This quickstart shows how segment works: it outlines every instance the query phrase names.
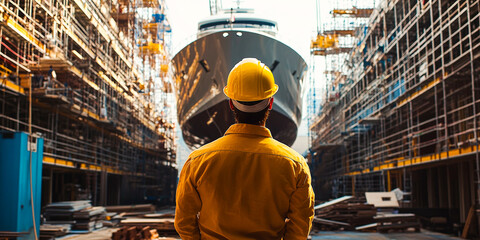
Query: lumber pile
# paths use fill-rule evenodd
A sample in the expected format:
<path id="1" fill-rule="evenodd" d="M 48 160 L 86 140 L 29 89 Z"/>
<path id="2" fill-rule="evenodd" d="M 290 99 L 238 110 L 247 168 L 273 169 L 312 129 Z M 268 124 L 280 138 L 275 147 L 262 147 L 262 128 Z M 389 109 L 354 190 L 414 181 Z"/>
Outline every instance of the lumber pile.
<path id="1" fill-rule="evenodd" d="M 61 202 L 52 203 L 46 206 L 43 214 L 46 220 L 45 224 L 54 225 L 63 225 L 69 226 L 67 232 L 71 230 L 75 230 L 84 231 L 90 232 L 96 229 L 103 227 L 103 220 L 105 220 L 105 216 L 106 212 L 104 207 L 92 207 L 89 201 L 67 201 Z M 53 228 L 49 227 L 49 234 L 52 234 Z M 58 234 L 62 234 L 61 233 L 60 229 Z"/>
<path id="2" fill-rule="evenodd" d="M 57 202 L 49 204 L 45 207 L 44 214 L 43 214 L 47 221 L 52 223 L 63 224 L 73 224 L 73 213 L 86 208 L 91 207 L 90 201 L 65 201 L 63 202 Z"/>
<path id="3" fill-rule="evenodd" d="M 367 202 L 374 205 L 377 210 L 377 214 L 374 218 L 376 224 L 375 228 L 377 232 L 404 231 L 415 230 L 413 231 L 419 232 L 421 227 L 420 223 L 418 219 L 415 214 L 409 213 L 399 214 L 398 211 L 399 206 L 398 199 L 394 191 L 390 192 L 366 192 L 365 195 Z M 368 231 L 368 228 L 364 229 Z"/>
<path id="4" fill-rule="evenodd" d="M 154 205 L 152 204 L 141 204 L 137 205 L 127 205 L 107 206 L 105 208 L 106 212 L 124 213 L 123 215 L 126 216 L 132 216 L 144 214 L 154 213 L 156 209 Z"/>
<path id="5" fill-rule="evenodd" d="M 378 232 L 401 231 L 406 231 L 413 228 L 415 232 L 420 232 L 420 224 L 414 213 L 407 213 L 405 214 L 385 214 L 379 215 L 374 217 L 375 221 L 377 224 L 376 228 Z"/>
<path id="6" fill-rule="evenodd" d="M 393 231 L 407 231 L 411 230 L 420 231 L 420 224 L 415 214 L 408 213 L 404 214 L 397 214 L 399 206 L 394 192 L 380 192 L 378 193 L 366 193 L 366 199 L 354 198 L 350 196 L 346 196 L 315 206 L 315 216 L 313 220 L 313 225 L 316 230 L 327 231 L 346 230 L 388 232 Z"/>
<path id="7" fill-rule="evenodd" d="M 149 240 L 158 239 L 161 237 L 160 236 L 157 230 L 147 226 L 148 227 L 134 227 L 136 226 L 129 227 L 125 226 L 113 233 L 111 239 L 114 240 Z M 177 238 L 166 238 L 164 237 L 160 239 L 174 240 Z"/>
<path id="8" fill-rule="evenodd" d="M 147 226 L 158 230 L 167 231 L 175 231 L 174 224 L 174 219 L 172 218 L 128 218 L 120 221 L 120 226 L 125 226 L 129 227 L 133 226 L 138 227 L 147 227 Z"/>
<path id="9" fill-rule="evenodd" d="M 45 239 L 54 239 L 54 238 L 66 235 L 70 230 L 72 225 L 68 224 L 59 224 L 55 225 L 49 224 L 42 224 L 40 227 L 40 238 Z"/>
<path id="10" fill-rule="evenodd" d="M 377 212 L 373 205 L 359 202 L 350 196 L 346 196 L 341 198 L 330 201 L 315 207 L 316 214 L 313 222 L 319 230 L 353 230 L 355 227 L 373 222 L 373 218 Z"/>
<path id="11" fill-rule="evenodd" d="M 318 217 L 335 221 L 347 223 L 353 227 L 366 224 L 373 222 L 373 217 L 376 216 L 377 212 L 374 206 L 370 204 L 360 203 L 340 203 L 318 210 L 316 216 Z"/>
<path id="12" fill-rule="evenodd" d="M 75 221 L 75 223 L 73 227 L 74 230 L 82 230 L 89 231 L 89 232 L 103 227 L 103 222 L 105 219 L 106 214 L 105 209 L 104 207 L 90 207 L 74 212 L 73 217 Z"/>
<path id="13" fill-rule="evenodd" d="M 174 218 L 170 218 L 165 216 L 158 215 L 162 218 L 153 218 L 150 216 L 147 218 L 131 217 L 121 220 L 120 224 L 121 228 L 119 230 L 112 234 L 112 240 L 144 240 L 157 239 L 161 236 L 175 236 L 176 232 L 174 226 Z"/>

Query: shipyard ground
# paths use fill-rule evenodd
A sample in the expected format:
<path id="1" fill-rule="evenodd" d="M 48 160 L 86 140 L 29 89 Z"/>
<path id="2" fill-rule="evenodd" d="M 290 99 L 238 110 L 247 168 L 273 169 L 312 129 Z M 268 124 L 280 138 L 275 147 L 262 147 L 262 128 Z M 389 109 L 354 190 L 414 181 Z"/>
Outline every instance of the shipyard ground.
<path id="1" fill-rule="evenodd" d="M 320 232 L 311 234 L 312 239 L 330 239 L 341 240 L 354 239 L 361 240 L 365 239 L 372 240 L 397 240 L 416 239 L 420 240 L 437 239 L 462 239 L 459 238 L 440 233 L 427 231 L 422 229 L 419 233 L 410 232 L 390 233 L 369 233 L 348 231 L 334 232 Z"/>
<path id="2" fill-rule="evenodd" d="M 435 239 L 462 239 L 445 234 L 424 230 L 422 229 L 420 233 L 412 232 L 386 233 L 368 233 L 362 232 L 344 231 L 332 232 L 334 231 L 312 232 L 311 239 L 333 239 L 340 240 L 354 239 L 385 240 L 390 240 L 397 239 L 395 240 L 412 239 L 424 240 Z M 87 234 L 70 234 L 60 238 L 55 238 L 61 240 L 92 240 L 111 239 L 111 234 L 120 228 L 104 228 Z M 181 239 L 178 237 L 162 238 L 160 239 Z"/>

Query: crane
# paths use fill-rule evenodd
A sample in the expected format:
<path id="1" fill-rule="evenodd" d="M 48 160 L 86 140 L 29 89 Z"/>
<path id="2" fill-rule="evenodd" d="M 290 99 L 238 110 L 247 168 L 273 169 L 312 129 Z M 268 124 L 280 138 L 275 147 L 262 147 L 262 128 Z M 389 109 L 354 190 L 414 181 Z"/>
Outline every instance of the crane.
<path id="1" fill-rule="evenodd" d="M 216 15 L 219 11 L 220 10 L 222 9 L 222 4 L 221 0 L 211 0 L 209 1 L 210 5 L 210 14 L 212 15 Z"/>

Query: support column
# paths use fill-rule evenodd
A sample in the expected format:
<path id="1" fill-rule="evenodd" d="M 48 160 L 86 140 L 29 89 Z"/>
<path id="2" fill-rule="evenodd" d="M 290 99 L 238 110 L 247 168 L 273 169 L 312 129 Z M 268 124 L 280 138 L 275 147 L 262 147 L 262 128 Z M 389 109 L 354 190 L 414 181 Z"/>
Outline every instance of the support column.
<path id="1" fill-rule="evenodd" d="M 459 197 L 460 222 L 464 223 L 466 219 L 466 215 L 465 196 L 466 192 L 465 191 L 464 174 L 462 170 L 464 169 L 464 164 L 463 162 L 459 164 L 458 165 L 458 170 L 457 168 L 459 181 L 458 183 L 459 191 L 458 195 Z"/>
<path id="2" fill-rule="evenodd" d="M 100 194 L 99 192 L 100 198 L 99 205 L 103 205 L 102 206 L 106 205 L 107 187 L 107 179 L 108 175 L 107 171 L 103 170 L 102 170 L 101 174 L 100 189 Z"/>
<path id="3" fill-rule="evenodd" d="M 352 196 L 355 196 L 355 183 L 356 177 L 354 174 L 352 177 Z"/>
<path id="4" fill-rule="evenodd" d="M 428 203 L 428 207 L 430 208 L 434 207 L 434 198 L 437 197 L 433 195 L 433 188 L 434 186 L 432 178 L 432 168 L 428 168 L 427 173 L 427 182 L 428 190 L 427 188 Z"/>
<path id="5" fill-rule="evenodd" d="M 392 189 L 391 188 L 391 177 L 390 170 L 387 170 L 387 190 L 389 193 Z"/>
<path id="6" fill-rule="evenodd" d="M 49 188 L 48 193 L 48 203 L 46 204 L 49 204 L 53 202 L 52 196 L 53 194 L 53 169 L 50 168 L 49 175 L 49 183 L 48 190 Z M 46 205 L 45 203 L 44 205 Z"/>
<path id="7" fill-rule="evenodd" d="M 452 200 L 451 193 L 452 195 L 451 182 L 451 169 L 449 165 L 448 164 L 446 168 L 447 176 L 447 187 L 448 203 L 448 207 L 449 209 L 453 208 Z"/>

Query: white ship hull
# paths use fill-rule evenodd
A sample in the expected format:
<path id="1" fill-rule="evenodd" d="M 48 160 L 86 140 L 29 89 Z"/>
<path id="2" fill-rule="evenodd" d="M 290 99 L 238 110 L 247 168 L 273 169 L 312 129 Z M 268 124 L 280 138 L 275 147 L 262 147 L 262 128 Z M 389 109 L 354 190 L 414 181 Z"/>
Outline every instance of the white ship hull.
<path id="1" fill-rule="evenodd" d="M 191 148 L 197 148 L 222 136 L 230 125 L 234 123 L 234 118 L 229 106 L 227 97 L 223 93 L 229 72 L 236 64 L 244 58 L 250 57 L 257 58 L 271 68 L 276 82 L 279 86 L 279 91 L 275 96 L 273 109 L 267 122 L 267 126 L 271 131 L 274 138 L 290 146 L 295 142 L 297 130 L 301 120 L 303 76 L 306 70 L 306 64 L 302 57 L 294 50 L 270 35 L 261 32 L 246 30 L 227 29 L 206 34 L 191 43 L 175 55 L 173 62 L 175 68 L 178 120 L 181 127 L 184 140 Z"/>

